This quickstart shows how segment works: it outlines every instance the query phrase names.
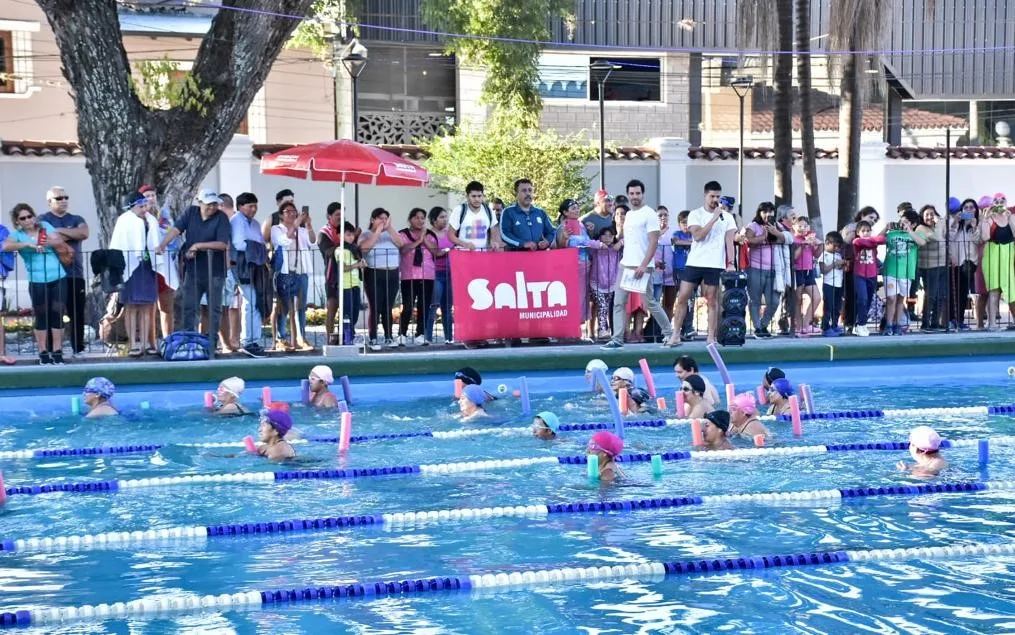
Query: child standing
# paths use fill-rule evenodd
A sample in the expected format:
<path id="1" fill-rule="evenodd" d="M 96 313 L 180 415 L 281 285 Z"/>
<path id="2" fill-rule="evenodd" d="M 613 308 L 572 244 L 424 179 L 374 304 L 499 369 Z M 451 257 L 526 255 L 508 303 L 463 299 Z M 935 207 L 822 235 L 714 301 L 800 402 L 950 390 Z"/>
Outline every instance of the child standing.
<path id="1" fill-rule="evenodd" d="M 595 300 L 598 312 L 598 339 L 610 339 L 612 335 L 610 325 L 614 292 L 619 268 L 620 252 L 615 248 L 616 230 L 612 225 L 601 229 L 597 238 L 604 248 L 593 250 L 589 279 L 590 288 Z"/>
<path id="2" fill-rule="evenodd" d="M 591 239 L 579 218 L 580 210 L 578 203 L 572 199 L 567 199 L 561 203 L 557 220 L 559 224 L 556 235 L 557 246 L 562 248 L 567 247 L 578 247 L 578 287 L 581 300 L 581 318 L 583 331 L 587 336 L 589 342 L 593 341 L 589 311 L 589 296 L 590 292 L 589 275 L 591 264 L 590 248 L 599 250 L 603 245 L 597 240 Z"/>
<path id="3" fill-rule="evenodd" d="M 854 287 L 854 334 L 863 337 L 870 335 L 867 325 L 871 305 L 877 289 L 878 265 L 876 255 L 876 247 L 885 243 L 885 236 L 872 236 L 872 225 L 864 219 L 856 223 L 856 237 L 853 241 L 854 253 L 853 271 Z"/>
<path id="4" fill-rule="evenodd" d="M 923 223 L 919 215 L 911 209 L 904 209 L 897 229 L 888 230 L 886 237 L 885 281 L 886 309 L 885 328 L 882 334 L 887 336 L 904 334 L 900 322 L 913 281 L 916 276 L 918 246 L 926 245 L 926 238 L 931 232 L 930 228 L 920 227 Z"/>
<path id="5" fill-rule="evenodd" d="M 671 243 L 673 247 L 673 276 L 676 287 L 679 288 L 685 269 L 693 237 L 688 230 L 689 210 L 683 210 L 678 215 L 678 222 L 679 228 L 673 232 Z M 691 298 L 688 302 L 688 309 L 681 325 L 674 325 L 674 329 L 680 327 L 682 341 L 692 340 L 694 336 L 694 329 L 693 325 L 695 310 L 694 312 L 695 299 Z M 674 307 L 669 307 L 671 313 Z"/>
<path id="6" fill-rule="evenodd" d="M 843 237 L 837 230 L 826 234 L 823 253 L 820 262 L 820 270 L 823 277 L 822 293 L 823 301 L 822 332 L 825 337 L 834 337 L 841 336 L 843 332 L 838 323 L 843 300 L 843 280 L 846 263 L 842 255 Z"/>
<path id="7" fill-rule="evenodd" d="M 361 311 L 361 285 L 360 272 L 365 266 L 360 250 L 356 243 L 356 227 L 350 222 L 346 221 L 343 226 L 344 238 L 343 250 L 335 250 L 335 258 L 342 257 L 343 261 L 344 273 L 342 282 L 343 304 L 343 343 L 347 345 L 353 344 L 355 335 L 355 327 Z"/>
<path id="8" fill-rule="evenodd" d="M 809 219 L 805 217 L 798 217 L 794 224 L 794 271 L 796 286 L 796 310 L 798 319 L 797 330 L 798 336 L 805 336 L 818 333 L 817 328 L 812 325 L 814 314 L 818 299 L 814 269 L 815 258 L 821 253 L 822 247 L 821 243 L 817 241 L 809 223 Z M 803 301 L 805 297 L 809 300 L 806 313 L 803 308 Z"/>

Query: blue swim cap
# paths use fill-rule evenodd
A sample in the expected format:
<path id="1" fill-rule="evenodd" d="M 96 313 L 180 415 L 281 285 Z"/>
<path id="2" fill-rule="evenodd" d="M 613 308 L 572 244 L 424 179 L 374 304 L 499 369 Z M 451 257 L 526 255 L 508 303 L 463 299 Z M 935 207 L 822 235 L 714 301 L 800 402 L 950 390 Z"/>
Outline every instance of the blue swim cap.
<path id="1" fill-rule="evenodd" d="M 772 382 L 772 388 L 778 392 L 784 398 L 794 395 L 794 390 L 791 383 L 786 378 L 780 378 Z"/>
<path id="2" fill-rule="evenodd" d="M 104 377 L 94 377 L 87 382 L 83 390 L 84 393 L 92 393 L 108 400 L 112 398 L 115 393 L 115 386 L 111 381 Z"/>
<path id="3" fill-rule="evenodd" d="M 548 411 L 544 411 L 537 414 L 536 417 L 540 418 L 554 434 L 558 434 L 560 425 L 558 417 L 553 413 Z"/>
<path id="4" fill-rule="evenodd" d="M 464 387 L 462 395 L 477 406 L 483 406 L 486 400 L 486 393 L 479 385 L 471 384 Z"/>

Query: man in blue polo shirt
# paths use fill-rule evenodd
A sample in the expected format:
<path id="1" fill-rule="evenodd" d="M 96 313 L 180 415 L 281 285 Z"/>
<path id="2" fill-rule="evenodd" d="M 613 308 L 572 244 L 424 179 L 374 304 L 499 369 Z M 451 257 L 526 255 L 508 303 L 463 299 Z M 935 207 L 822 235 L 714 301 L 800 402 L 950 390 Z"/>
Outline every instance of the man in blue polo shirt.
<path id="1" fill-rule="evenodd" d="M 507 251 L 532 251 L 552 249 L 556 229 L 545 211 L 536 206 L 532 205 L 534 190 L 531 180 L 523 178 L 514 182 L 514 189 L 517 203 L 504 209 L 501 215 L 501 239 L 506 245 Z"/>

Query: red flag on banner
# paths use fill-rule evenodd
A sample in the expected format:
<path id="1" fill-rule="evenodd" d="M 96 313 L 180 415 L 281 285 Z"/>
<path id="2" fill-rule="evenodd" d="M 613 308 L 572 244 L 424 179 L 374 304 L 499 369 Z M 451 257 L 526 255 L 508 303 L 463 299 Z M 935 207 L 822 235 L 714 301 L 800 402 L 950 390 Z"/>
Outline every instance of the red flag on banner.
<path id="1" fill-rule="evenodd" d="M 578 286 L 578 256 L 576 248 L 530 252 L 501 252 L 453 251 L 450 256 L 453 297 L 455 338 L 460 341 L 509 338 L 581 337 L 581 302 L 586 301 L 586 295 Z"/>

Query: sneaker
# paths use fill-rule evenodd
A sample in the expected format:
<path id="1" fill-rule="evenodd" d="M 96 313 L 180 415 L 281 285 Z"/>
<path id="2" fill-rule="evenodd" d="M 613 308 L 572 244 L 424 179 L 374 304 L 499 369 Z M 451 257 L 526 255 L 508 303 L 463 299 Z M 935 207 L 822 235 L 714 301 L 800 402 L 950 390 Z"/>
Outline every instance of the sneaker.
<path id="1" fill-rule="evenodd" d="M 838 337 L 841 335 L 836 329 L 832 328 L 828 328 L 823 331 L 822 334 L 823 337 Z"/>
<path id="2" fill-rule="evenodd" d="M 837 327 L 832 327 L 838 336 L 844 336 L 845 334 L 843 327 L 835 326 Z"/>
<path id="3" fill-rule="evenodd" d="M 240 352 L 252 358 L 263 358 L 266 354 L 265 352 L 259 343 L 254 342 L 247 346 L 240 348 Z"/>
<path id="4" fill-rule="evenodd" d="M 426 340 L 425 336 L 421 335 L 417 335 L 413 340 L 414 344 L 418 346 L 423 346 L 431 344 Z"/>
<path id="5" fill-rule="evenodd" d="M 369 341 L 368 347 L 370 351 L 376 352 L 381 350 L 383 343 L 383 338 L 374 338 Z"/>
<path id="6" fill-rule="evenodd" d="M 960 323 L 958 326 L 958 330 L 961 331 L 970 331 L 971 329 L 972 328 L 968 325 L 964 323 Z"/>
<path id="7" fill-rule="evenodd" d="M 400 346 L 404 346 L 404 337 L 400 337 L 397 339 L 390 338 L 385 341 L 385 344 L 387 347 L 392 349 L 397 348 Z M 401 342 L 398 340 L 402 340 Z"/>
<path id="8" fill-rule="evenodd" d="M 853 335 L 860 337 L 868 337 L 870 334 L 868 327 L 864 325 L 853 326 Z"/>
<path id="9" fill-rule="evenodd" d="M 756 331 L 756 337 L 765 338 L 765 339 L 773 337 L 767 327 L 765 328 L 761 328 Z"/>
<path id="10" fill-rule="evenodd" d="M 51 363 L 55 365 L 64 365 L 63 355 L 62 351 L 57 351 L 52 353 L 51 354 Z"/>
<path id="11" fill-rule="evenodd" d="M 406 346 L 409 340 L 406 336 L 401 335 L 394 339 L 395 345 L 394 347 L 402 347 Z"/>
<path id="12" fill-rule="evenodd" d="M 624 344 L 611 339 L 611 340 L 599 347 L 603 350 L 614 350 L 623 348 Z"/>
<path id="13" fill-rule="evenodd" d="M 39 352 L 39 361 L 40 365 L 49 365 L 53 364 L 52 358 L 49 352 Z"/>

